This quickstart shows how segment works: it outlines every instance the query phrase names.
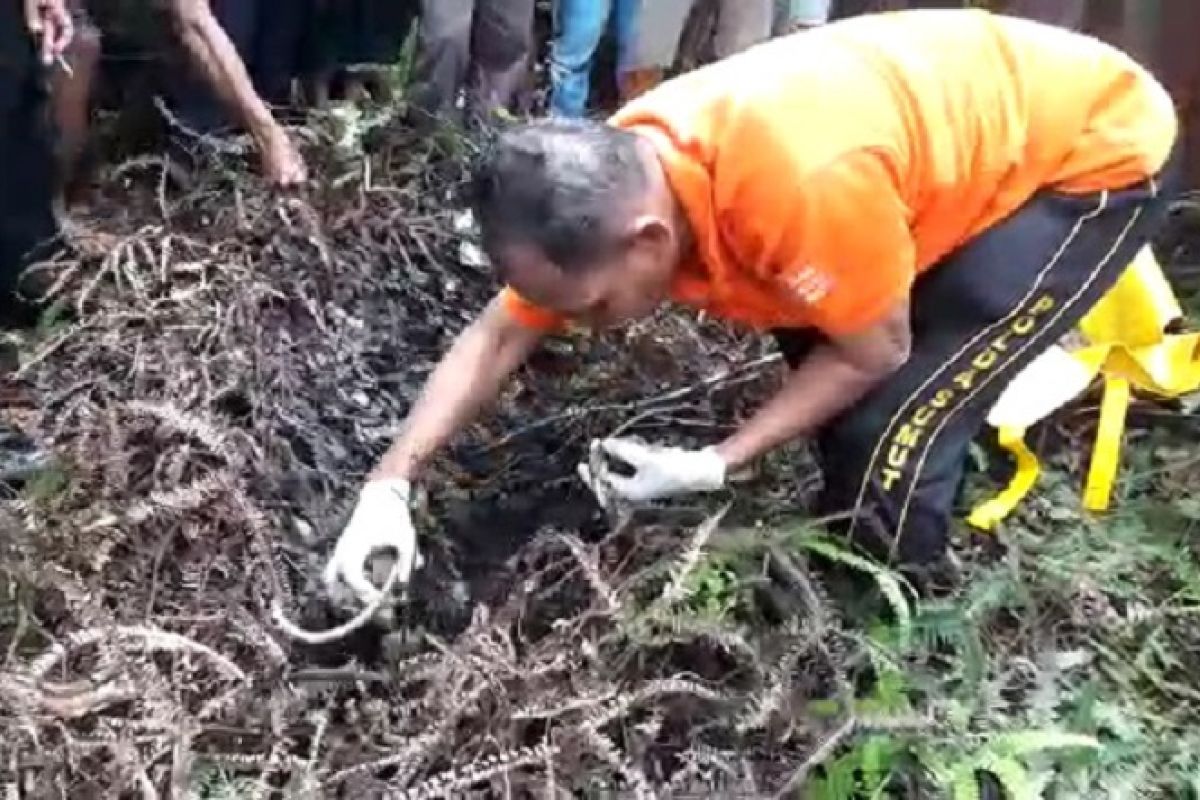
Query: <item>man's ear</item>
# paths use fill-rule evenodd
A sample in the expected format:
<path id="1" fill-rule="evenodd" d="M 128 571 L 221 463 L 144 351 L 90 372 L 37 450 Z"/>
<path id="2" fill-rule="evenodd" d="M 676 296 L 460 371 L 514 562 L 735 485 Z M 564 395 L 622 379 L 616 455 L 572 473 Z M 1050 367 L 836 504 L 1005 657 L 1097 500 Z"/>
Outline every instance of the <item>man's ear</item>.
<path id="1" fill-rule="evenodd" d="M 648 214 L 638 216 L 630 223 L 628 243 L 656 250 L 668 249 L 672 246 L 675 234 L 671 226 L 659 216 Z"/>

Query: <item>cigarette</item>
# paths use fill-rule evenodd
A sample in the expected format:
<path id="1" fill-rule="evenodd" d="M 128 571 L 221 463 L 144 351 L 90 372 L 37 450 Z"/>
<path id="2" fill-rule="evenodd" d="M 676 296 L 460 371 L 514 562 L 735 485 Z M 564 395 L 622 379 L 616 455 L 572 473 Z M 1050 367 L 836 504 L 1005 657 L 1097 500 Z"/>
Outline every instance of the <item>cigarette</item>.
<path id="1" fill-rule="evenodd" d="M 61 68 L 68 77 L 73 77 L 73 69 L 63 56 L 61 54 L 56 57 L 55 62 L 59 68 Z"/>

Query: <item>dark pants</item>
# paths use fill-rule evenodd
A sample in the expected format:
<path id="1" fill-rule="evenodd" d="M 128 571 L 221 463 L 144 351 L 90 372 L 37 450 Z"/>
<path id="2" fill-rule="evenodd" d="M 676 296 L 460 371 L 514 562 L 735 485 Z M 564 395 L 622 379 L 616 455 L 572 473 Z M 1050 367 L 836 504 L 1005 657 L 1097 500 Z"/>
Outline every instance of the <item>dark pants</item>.
<path id="1" fill-rule="evenodd" d="M 312 43 L 322 57 L 322 66 L 328 69 L 348 65 L 382 65 L 395 63 L 400 57 L 411 26 L 418 16 L 419 7 L 416 0 L 323 0 Z"/>
<path id="2" fill-rule="evenodd" d="M 15 302 L 13 293 L 19 274 L 40 251 L 51 243 L 57 232 L 53 211 L 55 169 L 52 130 L 50 125 L 42 69 L 36 57 L 33 42 L 26 29 L 21 10 L 22 4 L 16 0 L 0 0 L 0 323 L 26 322 L 30 310 Z"/>
<path id="3" fill-rule="evenodd" d="M 292 80 L 301 74 L 308 59 L 304 49 L 316 10 L 313 0 L 212 0 L 212 12 L 240 56 L 258 94 L 267 104 L 282 108 L 290 103 Z M 199 132 L 213 132 L 235 128 L 240 121 L 230 119 L 224 106 L 204 78 L 193 71 L 188 72 L 177 92 L 177 112 L 182 121 Z"/>
<path id="4" fill-rule="evenodd" d="M 855 511 L 848 533 L 862 544 L 912 565 L 932 561 L 943 553 L 971 439 L 984 428 L 986 415 L 1009 380 L 1072 327 L 1112 285 L 1162 221 L 1166 204 L 1161 177 L 1121 190 L 1088 195 L 1065 195 L 1047 191 L 1035 196 L 1017 212 L 952 253 L 916 281 L 911 297 L 912 357 L 896 374 L 825 428 L 816 439 L 826 476 L 822 513 Z M 819 339 L 805 330 L 776 331 L 777 340 L 789 364 L 796 365 Z"/>
<path id="5" fill-rule="evenodd" d="M 526 80 L 532 45 L 534 0 L 422 0 L 421 51 L 417 71 L 417 86 L 414 101 L 418 111 L 426 118 L 451 114 L 460 89 L 468 88 L 468 106 L 474 114 L 486 116 L 497 110 L 509 108 Z"/>

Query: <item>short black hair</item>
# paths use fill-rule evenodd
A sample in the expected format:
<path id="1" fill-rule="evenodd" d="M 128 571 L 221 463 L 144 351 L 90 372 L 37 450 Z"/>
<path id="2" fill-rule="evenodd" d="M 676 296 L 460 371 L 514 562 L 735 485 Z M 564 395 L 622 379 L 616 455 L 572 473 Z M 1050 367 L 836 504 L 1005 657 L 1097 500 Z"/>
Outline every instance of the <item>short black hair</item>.
<path id="1" fill-rule="evenodd" d="M 624 209 L 649 186 L 649 177 L 641 156 L 637 134 L 595 121 L 551 119 L 519 125 L 500 134 L 478 163 L 471 184 L 472 202 L 482 235 L 482 243 L 493 263 L 503 272 L 505 265 L 497 257 L 503 248 L 516 244 L 537 246 L 546 257 L 566 273 L 579 273 L 592 265 L 614 245 L 613 237 Z"/>

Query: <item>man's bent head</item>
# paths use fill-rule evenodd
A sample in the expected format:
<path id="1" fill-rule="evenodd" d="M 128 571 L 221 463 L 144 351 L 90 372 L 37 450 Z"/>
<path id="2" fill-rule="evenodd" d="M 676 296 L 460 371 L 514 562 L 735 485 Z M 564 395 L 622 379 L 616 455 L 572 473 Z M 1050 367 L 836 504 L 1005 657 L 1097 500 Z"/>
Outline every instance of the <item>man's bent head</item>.
<path id="1" fill-rule="evenodd" d="M 594 326 L 610 325 L 647 315 L 665 298 L 681 254 L 684 233 L 671 191 L 651 145 L 633 133 L 600 123 L 548 119 L 512 129 L 501 136 L 474 176 L 473 196 L 486 252 L 504 280 L 526 299 L 546 309 Z"/>

